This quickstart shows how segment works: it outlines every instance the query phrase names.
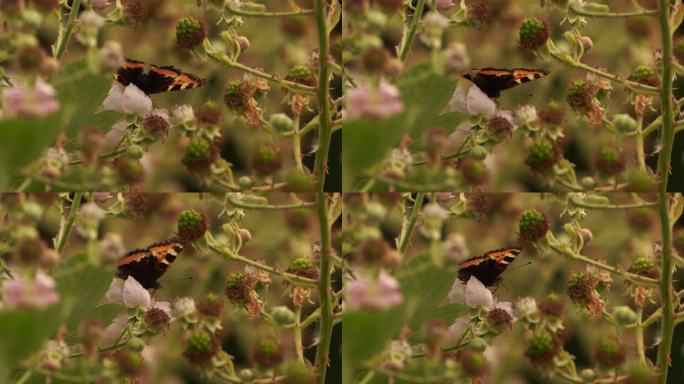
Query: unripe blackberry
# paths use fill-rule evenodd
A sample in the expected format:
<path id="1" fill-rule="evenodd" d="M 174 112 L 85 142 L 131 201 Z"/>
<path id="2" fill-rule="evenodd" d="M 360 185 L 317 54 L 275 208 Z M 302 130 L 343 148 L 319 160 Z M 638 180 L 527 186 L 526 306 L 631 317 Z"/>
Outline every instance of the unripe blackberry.
<path id="1" fill-rule="evenodd" d="M 542 314 L 546 316 L 558 317 L 558 318 L 562 317 L 565 307 L 565 303 L 563 299 L 558 295 L 554 293 L 551 293 L 539 303 L 539 309 Z"/>
<path id="2" fill-rule="evenodd" d="M 221 109 L 215 102 L 211 101 L 207 101 L 203 106 L 197 109 L 197 119 L 200 123 L 218 126 L 220 126 L 222 121 L 223 113 Z"/>
<path id="3" fill-rule="evenodd" d="M 312 71 L 307 67 L 302 65 L 293 66 L 285 79 L 286 80 L 309 86 L 315 86 L 317 83 L 316 79 Z"/>
<path id="4" fill-rule="evenodd" d="M 626 358 L 626 353 L 621 343 L 613 338 L 605 338 L 599 342 L 595 350 L 594 356 L 599 365 L 608 368 L 615 368 L 625 362 Z"/>
<path id="5" fill-rule="evenodd" d="M 272 309 L 271 315 L 274 321 L 279 325 L 284 326 L 288 325 L 293 324 L 295 320 L 295 316 L 292 310 L 285 306 L 277 306 Z"/>
<path id="6" fill-rule="evenodd" d="M 182 162 L 190 172 L 202 173 L 208 171 L 209 166 L 217 159 L 218 155 L 217 151 L 214 145 L 206 139 L 198 137 L 190 141 L 186 147 Z"/>
<path id="7" fill-rule="evenodd" d="M 520 27 L 519 32 L 520 45 L 525 48 L 535 49 L 539 48 L 547 41 L 550 36 L 550 32 L 547 23 L 537 18 L 533 17 L 531 18 L 524 19 Z"/>
<path id="8" fill-rule="evenodd" d="M 656 279 L 660 279 L 660 274 L 659 270 L 656 265 L 654 260 L 650 257 L 640 257 L 635 260 L 629 268 L 628 272 L 642 276 L 651 278 Z"/>
<path id="9" fill-rule="evenodd" d="M 162 333 L 168 330 L 170 323 L 171 319 L 164 310 L 157 308 L 152 308 L 145 312 L 144 319 L 145 327 L 154 334 Z"/>
<path id="10" fill-rule="evenodd" d="M 262 145 L 256 150 L 252 156 L 252 165 L 258 174 L 263 176 L 276 174 L 282 167 L 282 160 L 280 152 L 275 146 L 269 145 Z"/>
<path id="11" fill-rule="evenodd" d="M 202 237 L 208 228 L 207 220 L 205 215 L 198 212 L 193 209 L 189 209 L 181 212 L 178 217 L 177 223 L 178 237 L 182 242 L 191 242 L 197 240 Z"/>
<path id="12" fill-rule="evenodd" d="M 269 121 L 271 125 L 276 131 L 281 133 L 293 131 L 294 127 L 294 123 L 292 119 L 287 114 L 283 113 L 277 113 L 271 115 Z"/>
<path id="13" fill-rule="evenodd" d="M 641 65 L 634 69 L 628 80 L 634 81 L 639 83 L 656 87 L 660 87 L 660 80 L 655 72 L 650 66 L 646 65 Z"/>
<path id="14" fill-rule="evenodd" d="M 480 337 L 475 337 L 469 342 L 468 347 L 471 349 L 478 352 L 484 352 L 488 347 L 489 346 L 486 340 Z"/>
<path id="15" fill-rule="evenodd" d="M 627 178 L 627 184 L 624 190 L 631 192 L 655 192 L 657 189 L 657 182 L 654 176 L 647 173 L 647 172 L 640 170 L 632 170 L 629 174 Z"/>
<path id="16" fill-rule="evenodd" d="M 545 138 L 538 138 L 533 142 L 528 151 L 528 154 L 524 163 L 534 172 L 540 174 L 546 173 L 550 171 L 560 158 L 560 150 L 556 144 L 550 140 Z"/>
<path id="17" fill-rule="evenodd" d="M 182 355 L 193 364 L 202 366 L 208 364 L 218 349 L 218 344 L 212 335 L 202 330 L 198 330 L 191 334 L 186 343 L 186 347 Z"/>
<path id="18" fill-rule="evenodd" d="M 286 364 L 283 370 L 283 378 L 281 382 L 283 384 L 314 384 L 316 377 L 314 373 L 311 368 L 298 364 L 294 363 Z"/>
<path id="19" fill-rule="evenodd" d="M 133 144 L 126 148 L 125 155 L 133 159 L 135 159 L 139 160 L 144 156 L 145 152 L 145 150 L 139 145 Z"/>
<path id="20" fill-rule="evenodd" d="M 316 186 L 315 181 L 311 175 L 303 171 L 292 169 L 288 174 L 285 181 L 286 186 L 283 190 L 294 192 L 307 192 L 314 191 Z"/>
<path id="21" fill-rule="evenodd" d="M 207 31 L 202 22 L 197 20 L 192 17 L 184 17 L 176 24 L 176 44 L 182 48 L 189 49 L 193 49 L 201 44 L 207 36 Z"/>
<path id="22" fill-rule="evenodd" d="M 521 241 L 528 242 L 536 241 L 541 239 L 545 236 L 549 229 L 549 222 L 546 215 L 534 209 L 530 209 L 523 212 L 519 220 L 519 237 Z"/>
<path id="23" fill-rule="evenodd" d="M 230 110 L 240 112 L 249 107 L 250 100 L 254 92 L 254 88 L 247 81 L 239 80 L 233 80 L 228 83 L 224 92 L 224 103 Z"/>
<path id="24" fill-rule="evenodd" d="M 144 359 L 140 353 L 129 349 L 120 349 L 114 353 L 114 359 L 121 373 L 126 376 L 131 377 L 136 376 L 142 373 L 144 369 Z"/>
<path id="25" fill-rule="evenodd" d="M 364 51 L 362 55 L 361 60 L 366 71 L 371 72 L 382 72 L 391 56 L 389 54 L 383 47 L 377 47 L 373 46 L 368 48 Z"/>
<path id="26" fill-rule="evenodd" d="M 467 348 L 461 349 L 458 354 L 458 359 L 463 369 L 467 376 L 472 377 L 477 377 L 481 376 L 486 372 L 488 368 L 488 364 L 486 359 L 483 353 Z"/>
<path id="27" fill-rule="evenodd" d="M 296 258 L 290 265 L 287 270 L 287 272 L 296 275 L 316 280 L 318 277 L 318 271 L 310 260 L 305 258 Z"/>
<path id="28" fill-rule="evenodd" d="M 560 343 L 554 335 L 545 330 L 539 330 L 534 333 L 528 343 L 525 355 L 532 363 L 544 366 L 549 365 L 560 350 Z"/>
<path id="29" fill-rule="evenodd" d="M 478 185 L 483 183 L 487 180 L 488 176 L 488 170 L 486 166 L 483 162 L 469 157 L 464 157 L 466 158 L 461 158 L 458 162 L 458 168 L 464 178 L 468 182 L 473 185 Z"/>
<path id="30" fill-rule="evenodd" d="M 611 146 L 605 146 L 599 149 L 595 157 L 594 165 L 601 174 L 605 176 L 612 176 L 621 173 L 625 168 L 625 156 L 621 149 L 615 146 L 609 145 Z"/>
<path id="31" fill-rule="evenodd" d="M 489 153 L 485 147 L 478 145 L 474 145 L 471 149 L 469 153 L 469 156 L 477 160 L 481 161 L 486 159 Z"/>
<path id="32" fill-rule="evenodd" d="M 590 110 L 594 107 L 594 97 L 596 93 L 596 88 L 591 84 L 584 80 L 576 80 L 571 83 L 567 95 L 566 100 L 570 107 L 579 112 L 586 112 Z"/>
<path id="33" fill-rule="evenodd" d="M 143 129 L 148 132 L 157 137 L 163 137 L 167 135 L 169 129 L 169 125 L 167 121 L 162 117 L 158 115 L 154 114 L 149 114 L 143 122 Z"/>
<path id="34" fill-rule="evenodd" d="M 582 272 L 572 274 L 567 282 L 566 292 L 570 300 L 576 304 L 584 307 L 594 299 L 594 289 L 597 283 L 597 281 L 589 275 Z"/>
<path id="35" fill-rule="evenodd" d="M 127 347 L 132 350 L 137 352 L 141 352 L 145 347 L 146 346 L 145 342 L 142 338 L 138 337 L 131 337 L 126 344 Z"/>
<path id="36" fill-rule="evenodd" d="M 124 182 L 128 184 L 133 184 L 141 182 L 144 178 L 144 169 L 140 162 L 136 159 L 131 158 L 127 156 L 121 156 L 113 162 L 114 167 L 120 179 Z"/>
<path id="37" fill-rule="evenodd" d="M 493 135 L 497 140 L 502 140 L 507 139 L 511 137 L 513 132 L 513 126 L 509 120 L 501 116 L 496 115 L 489 119 L 486 126 L 487 131 Z"/>
<path id="38" fill-rule="evenodd" d="M 209 293 L 204 300 L 197 305 L 197 309 L 202 315 L 216 318 L 220 318 L 223 312 L 224 304 L 222 298 L 214 293 Z"/>
<path id="39" fill-rule="evenodd" d="M 491 23 L 493 18 L 492 9 L 490 6 L 483 2 L 471 3 L 473 4 L 468 5 L 467 12 L 468 20 L 469 24 L 478 29 L 486 26 Z"/>
<path id="40" fill-rule="evenodd" d="M 487 323 L 494 331 L 498 333 L 507 331 L 511 329 L 513 321 L 513 319 L 509 313 L 505 310 L 500 308 L 493 308 L 487 315 L 486 319 Z"/>
<path id="41" fill-rule="evenodd" d="M 253 282 L 245 274 L 238 272 L 229 275 L 226 281 L 225 294 L 226 296 L 233 304 L 244 305 L 248 303 L 250 299 L 250 293 L 253 287 Z"/>
<path id="42" fill-rule="evenodd" d="M 282 363 L 284 359 L 284 352 L 282 347 L 276 340 L 270 339 L 263 339 L 254 347 L 253 354 L 254 359 L 259 366 L 266 368 L 272 368 Z"/>
<path id="43" fill-rule="evenodd" d="M 143 0 L 123 0 L 123 13 L 126 19 L 127 19 L 137 26 L 141 25 L 148 21 L 150 17 L 150 10 Z"/>
<path id="44" fill-rule="evenodd" d="M 541 121 L 547 124 L 562 125 L 564 121 L 565 115 L 565 111 L 559 103 L 555 101 L 551 101 L 543 108 L 542 108 L 538 115 Z"/>
<path id="45" fill-rule="evenodd" d="M 614 308 L 613 315 L 617 323 L 623 327 L 630 326 L 636 323 L 637 318 L 635 313 L 632 309 L 627 306 L 619 306 Z"/>
<path id="46" fill-rule="evenodd" d="M 657 378 L 653 371 L 649 367 L 641 363 L 635 362 L 630 364 L 629 364 L 626 370 L 626 377 L 624 383 L 627 384 L 655 384 Z"/>

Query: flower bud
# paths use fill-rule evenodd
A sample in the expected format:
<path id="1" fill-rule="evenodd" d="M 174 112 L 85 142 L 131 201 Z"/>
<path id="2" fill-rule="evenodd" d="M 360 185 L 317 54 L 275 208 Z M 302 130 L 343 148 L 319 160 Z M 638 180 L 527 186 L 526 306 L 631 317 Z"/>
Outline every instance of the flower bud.
<path id="1" fill-rule="evenodd" d="M 282 133 L 289 132 L 294 129 L 294 123 L 292 119 L 287 115 L 283 113 L 277 113 L 270 116 L 269 122 L 277 132 Z"/>
<path id="2" fill-rule="evenodd" d="M 635 324 L 637 319 L 634 311 L 630 308 L 626 306 L 619 306 L 614 308 L 613 315 L 618 324 L 624 327 L 629 326 Z"/>
<path id="3" fill-rule="evenodd" d="M 272 309 L 271 315 L 276 323 L 281 326 L 285 326 L 288 325 L 293 324 L 295 320 L 295 316 L 293 312 L 288 307 L 284 306 L 277 306 Z"/>

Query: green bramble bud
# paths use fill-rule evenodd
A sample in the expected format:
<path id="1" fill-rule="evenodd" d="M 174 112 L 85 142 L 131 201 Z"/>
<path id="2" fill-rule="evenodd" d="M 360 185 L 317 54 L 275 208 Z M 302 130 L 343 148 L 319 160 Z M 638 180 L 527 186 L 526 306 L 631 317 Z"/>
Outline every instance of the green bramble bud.
<path id="1" fill-rule="evenodd" d="M 143 148 L 139 145 L 133 145 L 129 146 L 126 150 L 126 155 L 134 159 L 141 159 L 145 153 Z"/>
<path id="2" fill-rule="evenodd" d="M 286 186 L 284 190 L 295 192 L 307 192 L 314 191 L 316 186 L 315 181 L 309 173 L 295 169 L 292 169 L 288 174 L 285 180 Z"/>
<path id="3" fill-rule="evenodd" d="M 533 334 L 528 343 L 525 355 L 532 363 L 544 366 L 549 365 L 560 350 L 560 343 L 554 335 L 545 330 L 539 330 Z"/>
<path id="4" fill-rule="evenodd" d="M 293 67 L 285 78 L 286 80 L 310 86 L 315 86 L 317 83 L 316 79 L 312 71 L 307 67 L 303 65 L 297 65 Z"/>
<path id="5" fill-rule="evenodd" d="M 281 133 L 293 131 L 294 127 L 294 123 L 292 119 L 287 114 L 281 113 L 271 114 L 269 121 L 271 125 L 276 131 Z"/>
<path id="6" fill-rule="evenodd" d="M 238 178 L 238 183 L 243 190 L 251 188 L 254 185 L 254 181 L 251 177 L 247 176 L 242 176 Z"/>
<path id="7" fill-rule="evenodd" d="M 284 376 L 281 384 L 314 384 L 316 377 L 313 372 L 311 368 L 292 362 L 294 363 L 286 363 L 282 371 Z"/>
<path id="8" fill-rule="evenodd" d="M 630 172 L 627 178 L 627 184 L 624 190 L 632 192 L 655 192 L 657 189 L 657 182 L 654 176 L 644 171 L 636 169 Z"/>
<path id="9" fill-rule="evenodd" d="M 611 145 L 609 146 L 605 146 L 599 149 L 594 162 L 595 166 L 602 175 L 607 176 L 612 176 L 621 173 L 625 168 L 625 156 L 621 149 L 616 146 Z"/>
<path id="10" fill-rule="evenodd" d="M 124 182 L 130 184 L 134 184 L 140 182 L 144 179 L 144 171 L 143 167 L 138 160 L 127 156 L 121 156 L 114 161 L 114 167 L 120 179 Z"/>
<path id="11" fill-rule="evenodd" d="M 187 342 L 186 347 L 182 355 L 192 363 L 200 366 L 207 365 L 218 349 L 218 344 L 212 335 L 202 330 L 198 330 L 191 334 Z"/>
<path id="12" fill-rule="evenodd" d="M 633 81 L 643 84 L 655 87 L 660 87 L 660 80 L 655 72 L 650 66 L 646 65 L 641 65 L 636 67 L 632 73 L 627 79 Z"/>
<path id="13" fill-rule="evenodd" d="M 120 349 L 114 353 L 114 359 L 121 373 L 127 376 L 131 377 L 139 375 L 143 371 L 144 367 L 144 360 L 140 352 L 135 351 L 128 349 Z"/>
<path id="14" fill-rule="evenodd" d="M 202 22 L 197 20 L 192 17 L 184 17 L 176 24 L 176 44 L 182 48 L 192 49 L 200 45 L 207 36 L 207 32 Z"/>
<path id="15" fill-rule="evenodd" d="M 470 341 L 469 346 L 470 348 L 478 352 L 484 352 L 488 346 L 488 344 L 486 340 L 480 337 L 475 337 Z"/>
<path id="16" fill-rule="evenodd" d="M 239 372 L 239 376 L 243 381 L 248 382 L 252 381 L 255 377 L 255 374 L 252 370 L 248 369 L 241 369 Z"/>
<path id="17" fill-rule="evenodd" d="M 626 356 L 624 348 L 620 342 L 614 338 L 605 338 L 599 342 L 595 350 L 594 356 L 599 365 L 608 368 L 614 368 L 624 363 Z"/>
<path id="18" fill-rule="evenodd" d="M 653 370 L 644 364 L 639 362 L 634 362 L 627 365 L 626 372 L 626 377 L 624 383 L 627 384 L 654 384 L 656 381 L 656 376 L 653 371 Z"/>
<path id="19" fill-rule="evenodd" d="M 595 370 L 587 368 L 585 369 L 583 369 L 580 373 L 580 377 L 587 382 L 590 382 L 594 380 L 596 376 Z"/>
<path id="20" fill-rule="evenodd" d="M 479 160 L 484 160 L 488 156 L 488 152 L 486 148 L 482 146 L 478 145 L 475 145 L 470 151 L 469 155 L 473 158 Z"/>
<path id="21" fill-rule="evenodd" d="M 178 236 L 183 242 L 192 242 L 204 235 L 208 228 L 206 216 L 192 209 L 189 209 L 181 212 L 177 220 Z"/>
<path id="22" fill-rule="evenodd" d="M 543 138 L 539 138 L 532 143 L 530 147 L 526 158 L 525 163 L 533 172 L 540 174 L 550 171 L 560 158 L 560 151 L 557 145 L 550 140 Z"/>
<path id="23" fill-rule="evenodd" d="M 547 24 L 538 18 L 532 17 L 523 20 L 519 30 L 519 35 L 520 45 L 525 48 L 536 49 L 540 48 L 548 39 L 550 36 L 550 32 Z"/>
<path id="24" fill-rule="evenodd" d="M 383 30 L 387 22 L 387 17 L 384 13 L 372 10 L 365 13 L 366 21 L 369 27 L 376 30 Z M 362 0 L 360 1 L 366 1 Z"/>
<path id="25" fill-rule="evenodd" d="M 619 306 L 614 308 L 613 315 L 618 325 L 620 325 L 624 327 L 632 325 L 636 323 L 636 314 L 632 309 L 627 306 Z"/>
<path id="26" fill-rule="evenodd" d="M 637 123 L 630 115 L 626 114 L 616 114 L 613 118 L 613 123 L 618 130 L 622 133 L 630 133 L 636 131 L 637 127 Z"/>
<path id="27" fill-rule="evenodd" d="M 523 212 L 519 220 L 519 238 L 523 241 L 535 241 L 539 240 L 545 236 L 549 229 L 549 222 L 546 216 L 542 213 L 534 209 L 530 209 Z"/>
<path id="28" fill-rule="evenodd" d="M 136 337 L 132 337 L 127 343 L 128 348 L 129 348 L 134 351 L 138 351 L 139 352 L 143 350 L 145 346 L 145 342 L 142 338 Z"/>
<path id="29" fill-rule="evenodd" d="M 277 306 L 272 309 L 271 314 L 274 320 L 278 325 L 283 326 L 293 324 L 295 320 L 295 316 L 293 312 L 288 307 L 284 306 Z"/>
<path id="30" fill-rule="evenodd" d="M 200 173 L 208 171 L 209 166 L 217 159 L 218 155 L 217 151 L 214 145 L 206 139 L 200 138 L 195 138 L 187 144 L 182 162 L 190 172 Z"/>

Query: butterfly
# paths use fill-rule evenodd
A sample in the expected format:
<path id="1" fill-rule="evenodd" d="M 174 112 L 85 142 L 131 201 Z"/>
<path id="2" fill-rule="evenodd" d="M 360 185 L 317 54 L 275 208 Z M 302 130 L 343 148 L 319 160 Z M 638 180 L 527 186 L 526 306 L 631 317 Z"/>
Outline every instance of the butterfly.
<path id="1" fill-rule="evenodd" d="M 493 98 L 499 97 L 501 91 L 514 87 L 517 85 L 543 77 L 549 74 L 549 71 L 542 69 L 528 69 L 522 68 L 504 69 L 489 68 L 481 68 L 466 70 L 460 72 L 461 76 L 477 85 L 488 97 Z"/>
<path id="2" fill-rule="evenodd" d="M 484 255 L 471 258 L 459 264 L 458 278 L 465 283 L 469 280 L 471 276 L 475 277 L 486 286 L 490 286 L 497 285 L 501 279 L 500 276 L 508 266 L 520 253 L 522 249 L 515 247 L 509 247 L 486 252 Z"/>
<path id="3" fill-rule="evenodd" d="M 136 249 L 129 252 L 118 262 L 117 276 L 125 280 L 129 276 L 135 278 L 145 289 L 155 289 L 160 287 L 157 281 L 166 271 L 170 265 L 178 256 L 184 247 L 182 242 L 174 238 L 172 239 L 155 243 L 143 249 Z"/>
<path id="4" fill-rule="evenodd" d="M 123 85 L 126 86 L 132 83 L 148 95 L 157 93 L 195 88 L 202 86 L 206 81 L 192 74 L 183 72 L 171 66 L 162 66 L 150 65 L 146 72 L 146 63 L 139 61 L 126 58 L 124 63 L 114 74 L 114 79 Z"/>

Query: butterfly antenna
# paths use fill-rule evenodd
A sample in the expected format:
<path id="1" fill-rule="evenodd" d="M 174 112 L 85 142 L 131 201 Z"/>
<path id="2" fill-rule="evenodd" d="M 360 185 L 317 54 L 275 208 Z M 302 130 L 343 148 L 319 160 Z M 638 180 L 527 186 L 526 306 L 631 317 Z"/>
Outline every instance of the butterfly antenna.
<path id="1" fill-rule="evenodd" d="M 532 261 L 528 261 L 524 263 L 525 264 L 515 266 L 505 270 L 502 274 L 516 270 L 527 266 L 533 263 Z"/>
<path id="2" fill-rule="evenodd" d="M 167 282 L 175 281 L 188 280 L 193 280 L 194 278 L 193 276 L 189 276 L 189 277 L 178 278 L 162 280 L 166 283 Z"/>

